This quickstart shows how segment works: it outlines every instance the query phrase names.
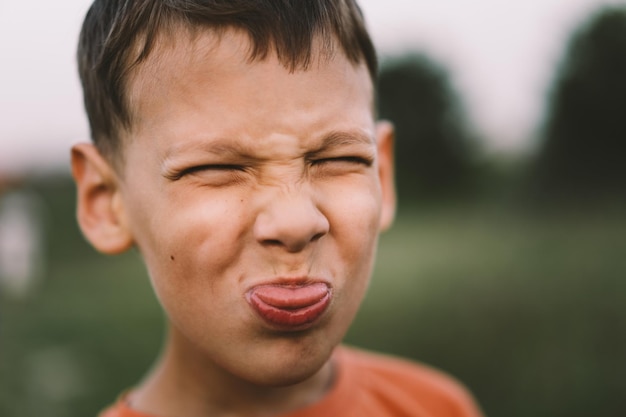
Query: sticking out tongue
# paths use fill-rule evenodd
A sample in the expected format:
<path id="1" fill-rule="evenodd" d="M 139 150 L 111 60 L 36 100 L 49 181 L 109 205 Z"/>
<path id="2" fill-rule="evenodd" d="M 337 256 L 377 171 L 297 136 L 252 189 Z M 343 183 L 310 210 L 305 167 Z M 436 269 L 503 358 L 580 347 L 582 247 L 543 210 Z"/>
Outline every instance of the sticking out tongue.
<path id="1" fill-rule="evenodd" d="M 299 327 L 314 322 L 326 309 L 330 303 L 331 293 L 327 284 L 318 282 L 310 284 L 293 286 L 283 285 L 263 285 L 252 288 L 247 295 L 248 302 L 261 317 L 268 322 L 283 327 Z"/>

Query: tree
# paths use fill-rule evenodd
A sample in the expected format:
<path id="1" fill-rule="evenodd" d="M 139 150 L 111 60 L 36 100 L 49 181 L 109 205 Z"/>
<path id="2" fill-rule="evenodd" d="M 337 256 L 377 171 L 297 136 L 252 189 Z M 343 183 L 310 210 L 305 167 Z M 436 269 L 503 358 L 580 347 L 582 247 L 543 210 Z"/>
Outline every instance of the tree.
<path id="1" fill-rule="evenodd" d="M 437 197 L 457 190 L 464 185 L 470 162 L 469 141 L 458 99 L 450 85 L 446 72 L 439 66 L 423 55 L 412 54 L 388 60 L 383 64 L 379 78 L 378 103 L 380 117 L 391 120 L 396 128 L 396 168 L 398 189 L 401 201 Z"/>
<path id="2" fill-rule="evenodd" d="M 626 7 L 605 8 L 593 15 L 571 38 L 551 93 L 548 114 L 543 131 L 543 141 L 536 163 L 536 184 L 538 189 L 547 195 L 562 197 L 576 197 L 585 198 L 611 195 L 618 189 L 622 194 L 626 185 L 626 159 L 624 155 L 626 140 Z"/>

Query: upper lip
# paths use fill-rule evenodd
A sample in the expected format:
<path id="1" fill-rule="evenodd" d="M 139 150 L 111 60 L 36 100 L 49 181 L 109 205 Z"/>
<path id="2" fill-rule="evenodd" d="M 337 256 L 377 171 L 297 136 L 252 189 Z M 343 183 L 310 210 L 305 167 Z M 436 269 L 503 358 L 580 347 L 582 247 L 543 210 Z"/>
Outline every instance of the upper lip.
<path id="1" fill-rule="evenodd" d="M 260 281 L 255 283 L 246 289 L 246 293 L 256 287 L 273 285 L 277 286 L 294 287 L 304 286 L 316 283 L 322 283 L 326 284 L 329 288 L 333 288 L 331 284 L 328 280 L 321 278 L 305 276 L 300 276 L 290 277 L 282 276 Z"/>

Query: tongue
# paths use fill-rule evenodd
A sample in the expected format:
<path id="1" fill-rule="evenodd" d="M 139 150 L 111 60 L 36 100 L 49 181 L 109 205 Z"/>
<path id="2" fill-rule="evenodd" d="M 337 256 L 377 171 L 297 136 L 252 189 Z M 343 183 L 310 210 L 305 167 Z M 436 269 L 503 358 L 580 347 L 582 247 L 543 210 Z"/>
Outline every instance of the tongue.
<path id="1" fill-rule="evenodd" d="M 277 285 L 265 285 L 254 288 L 250 294 L 253 297 L 257 298 L 262 302 L 268 305 L 276 308 L 289 310 L 294 309 L 298 309 L 313 305 L 327 296 L 329 290 L 327 285 L 323 283 L 315 283 L 306 285 L 293 287 Z"/>

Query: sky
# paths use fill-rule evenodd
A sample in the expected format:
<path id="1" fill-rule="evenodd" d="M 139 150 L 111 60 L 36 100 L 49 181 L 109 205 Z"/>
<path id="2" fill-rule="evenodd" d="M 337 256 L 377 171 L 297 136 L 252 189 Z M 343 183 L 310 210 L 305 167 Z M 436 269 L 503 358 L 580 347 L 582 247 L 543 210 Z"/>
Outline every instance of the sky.
<path id="1" fill-rule="evenodd" d="M 571 32 L 592 11 L 605 4 L 625 4 L 623 0 L 528 0 L 515 2 L 498 0 L 359 0 L 372 36 L 381 56 L 393 56 L 408 50 L 425 53 L 446 68 L 467 112 L 468 117 L 478 134 L 485 139 L 485 146 L 488 151 L 505 154 L 529 150 L 533 144 L 533 135 L 541 122 L 546 93 Z M 90 0 L 64 0 L 60 2 L 45 0 L 0 0 L 0 172 L 15 173 L 46 170 L 51 167 L 68 166 L 70 146 L 74 143 L 88 140 L 88 129 L 75 64 L 75 47 L 81 22 L 90 4 Z"/>

